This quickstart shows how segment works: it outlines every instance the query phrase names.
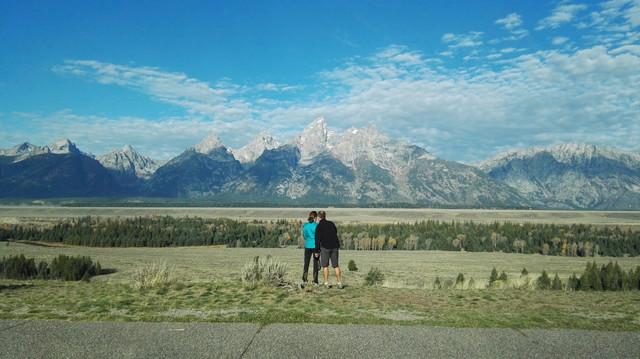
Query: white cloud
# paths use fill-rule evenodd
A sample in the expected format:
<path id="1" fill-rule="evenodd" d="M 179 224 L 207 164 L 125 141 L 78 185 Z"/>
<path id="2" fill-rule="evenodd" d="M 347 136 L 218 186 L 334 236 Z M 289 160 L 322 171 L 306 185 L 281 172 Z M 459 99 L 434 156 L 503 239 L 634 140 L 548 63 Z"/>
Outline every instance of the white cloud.
<path id="1" fill-rule="evenodd" d="M 484 43 L 481 39 L 483 32 L 472 31 L 467 33 L 461 34 L 446 33 L 441 37 L 441 41 L 447 45 L 449 49 L 470 48 L 480 46 Z"/>
<path id="2" fill-rule="evenodd" d="M 210 85 L 182 74 L 165 73 L 155 69 L 126 67 L 115 71 L 108 64 L 100 63 L 99 71 L 92 66 L 72 66 L 69 70 L 77 69 L 101 83 L 117 83 L 147 94 L 155 99 L 185 108 L 187 115 L 181 118 L 152 119 L 82 116 L 69 111 L 48 115 L 14 117 L 9 120 L 31 124 L 25 135 L 33 133 L 34 140 L 44 144 L 57 137 L 69 137 L 87 150 L 98 153 L 128 143 L 155 157 L 168 157 L 199 141 L 207 133 L 217 131 L 228 145 L 239 148 L 254 134 L 267 129 L 282 140 L 290 138 L 317 116 L 324 116 L 332 128 L 339 130 L 372 124 L 391 135 L 424 146 L 444 158 L 471 162 L 489 157 L 499 148 L 525 145 L 545 145 L 563 141 L 587 142 L 637 150 L 640 142 L 640 93 L 636 90 L 640 84 L 640 54 L 636 44 L 613 47 L 598 45 L 575 50 L 566 49 L 529 52 L 521 48 L 504 48 L 485 55 L 470 48 L 469 57 L 490 56 L 497 67 L 471 66 L 447 69 L 421 53 L 402 46 L 390 46 L 368 57 L 352 58 L 336 68 L 316 75 L 322 85 L 310 99 L 293 102 L 271 101 L 264 99 L 250 100 L 253 90 L 227 82 Z M 212 114 L 184 104 L 191 103 L 214 104 L 233 109 L 235 101 L 252 116 L 211 121 Z M 456 45 L 465 40 L 460 35 L 448 34 L 442 37 L 445 43 Z M 14 137 L 0 137 L 3 143 L 20 137 L 15 129 L 9 128 Z M 3 124 L 8 114 L 0 118 L 0 134 L 11 124 Z M 510 54 L 509 59 L 498 58 L 498 54 Z"/>
<path id="3" fill-rule="evenodd" d="M 547 17 L 539 21 L 538 25 L 535 30 L 550 29 L 554 29 L 564 24 L 572 21 L 578 13 L 588 8 L 583 4 L 573 4 L 561 3 L 555 7 L 550 16 Z"/>
<path id="4" fill-rule="evenodd" d="M 552 42 L 552 44 L 557 46 L 565 44 L 565 43 L 570 40 L 566 37 L 554 37 L 551 42 Z"/>
<path id="5" fill-rule="evenodd" d="M 189 77 L 182 73 L 165 72 L 157 68 L 149 67 L 134 67 L 107 63 L 91 60 L 68 60 L 62 65 L 56 66 L 52 69 L 58 73 L 84 77 L 95 81 L 101 84 L 123 86 L 150 95 L 154 100 L 178 106 L 183 108 L 192 114 L 206 115 L 216 120 L 226 121 L 251 116 L 252 110 L 248 102 L 234 96 L 244 91 L 242 87 L 223 81 L 212 85 Z"/>
<path id="6" fill-rule="evenodd" d="M 503 26 L 505 29 L 510 31 L 520 27 L 522 24 L 522 20 L 520 15 L 516 13 L 511 13 L 505 17 L 497 20 L 496 19 L 495 24 Z"/>
<path id="7" fill-rule="evenodd" d="M 521 27 L 523 23 L 522 19 L 520 15 L 516 13 L 512 13 L 495 21 L 495 24 L 502 27 L 509 32 L 509 36 L 497 39 L 493 39 L 489 40 L 489 44 L 497 44 L 504 41 L 512 41 L 519 40 L 529 35 L 529 31 Z"/>

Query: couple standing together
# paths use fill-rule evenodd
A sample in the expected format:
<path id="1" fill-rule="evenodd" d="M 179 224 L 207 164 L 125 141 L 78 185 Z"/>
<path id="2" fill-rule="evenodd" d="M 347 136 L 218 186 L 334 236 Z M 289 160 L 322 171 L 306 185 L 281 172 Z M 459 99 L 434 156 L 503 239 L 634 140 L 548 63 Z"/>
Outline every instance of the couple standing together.
<path id="1" fill-rule="evenodd" d="M 313 283 L 318 286 L 318 278 L 319 264 L 322 264 L 323 272 L 324 286 L 330 289 L 329 280 L 329 261 L 334 269 L 338 288 L 343 289 L 341 277 L 341 273 L 338 262 L 340 244 L 337 234 L 337 229 L 334 223 L 327 220 L 325 211 L 310 211 L 308 218 L 308 222 L 303 225 L 302 230 L 305 244 L 304 257 L 303 282 L 303 286 L 308 283 L 308 272 L 310 261 L 313 257 Z"/>

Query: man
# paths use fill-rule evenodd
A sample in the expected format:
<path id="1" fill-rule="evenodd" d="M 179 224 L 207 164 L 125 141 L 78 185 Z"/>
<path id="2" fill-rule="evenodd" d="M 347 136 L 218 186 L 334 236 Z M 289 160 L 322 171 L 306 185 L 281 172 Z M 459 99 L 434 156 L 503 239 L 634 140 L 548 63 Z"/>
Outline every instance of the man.
<path id="1" fill-rule="evenodd" d="M 316 243 L 316 249 L 320 249 L 320 260 L 323 270 L 324 286 L 330 288 L 328 281 L 329 273 L 328 267 L 330 260 L 332 266 L 334 269 L 338 288 L 342 289 L 341 273 L 338 262 L 340 244 L 337 234 L 337 228 L 333 222 L 326 220 L 326 211 L 319 211 L 318 216 L 320 220 L 317 226 L 315 235 Z"/>

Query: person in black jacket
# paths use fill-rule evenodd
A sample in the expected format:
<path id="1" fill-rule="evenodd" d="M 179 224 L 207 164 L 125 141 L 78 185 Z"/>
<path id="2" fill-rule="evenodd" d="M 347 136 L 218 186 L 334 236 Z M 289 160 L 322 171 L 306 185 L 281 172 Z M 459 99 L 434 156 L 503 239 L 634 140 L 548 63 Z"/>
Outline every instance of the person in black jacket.
<path id="1" fill-rule="evenodd" d="M 320 249 L 320 260 L 323 272 L 324 283 L 325 287 L 330 287 L 328 280 L 329 275 L 328 270 L 329 262 L 330 260 L 335 272 L 338 288 L 342 289 L 341 273 L 338 261 L 340 244 L 337 234 L 337 228 L 333 222 L 326 220 L 326 211 L 319 211 L 318 216 L 320 220 L 317 226 L 315 235 L 316 245 L 316 249 Z"/>

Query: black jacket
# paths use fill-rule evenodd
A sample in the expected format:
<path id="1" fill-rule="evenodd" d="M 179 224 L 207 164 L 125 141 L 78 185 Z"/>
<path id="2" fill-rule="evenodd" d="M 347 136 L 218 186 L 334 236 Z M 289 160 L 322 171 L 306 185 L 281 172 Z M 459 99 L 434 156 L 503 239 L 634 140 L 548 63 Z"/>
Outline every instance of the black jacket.
<path id="1" fill-rule="evenodd" d="M 337 234 L 337 229 L 334 223 L 330 221 L 322 219 L 318 224 L 315 235 L 316 247 L 318 251 L 321 247 L 328 249 L 340 248 L 339 240 Z"/>

